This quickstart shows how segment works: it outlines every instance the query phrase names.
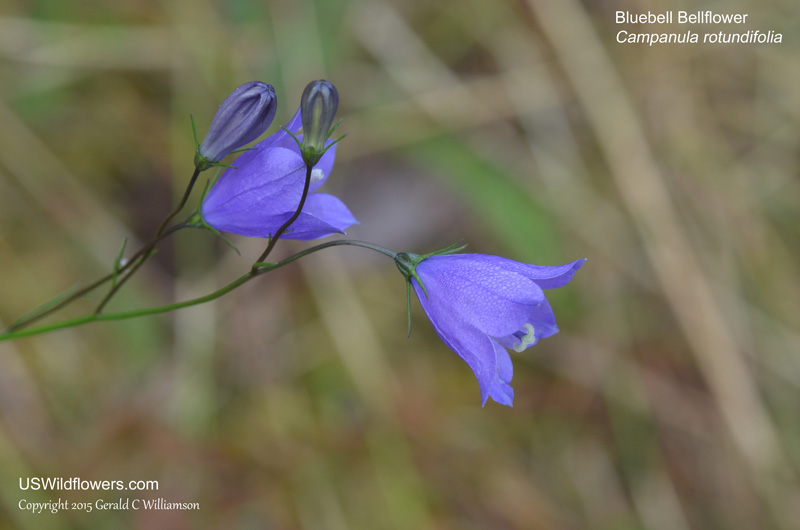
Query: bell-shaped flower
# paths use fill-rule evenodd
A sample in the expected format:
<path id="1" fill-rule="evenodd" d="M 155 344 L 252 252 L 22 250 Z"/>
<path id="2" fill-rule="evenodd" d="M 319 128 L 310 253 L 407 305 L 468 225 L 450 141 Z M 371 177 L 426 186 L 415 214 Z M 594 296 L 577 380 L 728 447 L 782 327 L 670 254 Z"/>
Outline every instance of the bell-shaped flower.
<path id="1" fill-rule="evenodd" d="M 286 131 L 280 130 L 242 154 L 235 162 L 236 167 L 225 170 L 204 198 L 201 208 L 201 215 L 206 224 L 217 230 L 253 237 L 270 237 L 293 215 L 299 204 L 305 182 L 306 168 L 297 143 Z M 344 233 L 344 229 L 358 223 L 346 206 L 337 198 L 328 194 L 314 192 L 322 186 L 327 179 L 334 165 L 336 146 L 332 146 L 312 169 L 308 198 L 299 216 L 281 237 L 287 239 L 310 240 L 317 239 L 337 233 Z M 301 116 L 299 111 L 285 128 L 295 133 L 301 126 Z"/>
<path id="2" fill-rule="evenodd" d="M 273 86 L 257 81 L 251 81 L 237 88 L 224 100 L 215 114 L 208 132 L 198 147 L 195 157 L 195 165 L 201 171 L 213 166 L 233 151 L 255 140 L 264 133 L 273 121 L 277 107 L 277 100 Z"/>
<path id="3" fill-rule="evenodd" d="M 525 264 L 496 256 L 476 254 L 434 254 L 427 257 L 410 254 L 397 254 L 396 263 L 413 287 L 425 312 L 439 337 L 470 366 L 478 380 L 483 405 L 489 397 L 501 404 L 512 406 L 514 394 L 510 384 L 514 370 L 507 348 L 520 352 L 558 331 L 553 312 L 542 290 L 560 287 L 567 284 L 586 260 L 582 259 L 560 266 L 541 266 Z"/>

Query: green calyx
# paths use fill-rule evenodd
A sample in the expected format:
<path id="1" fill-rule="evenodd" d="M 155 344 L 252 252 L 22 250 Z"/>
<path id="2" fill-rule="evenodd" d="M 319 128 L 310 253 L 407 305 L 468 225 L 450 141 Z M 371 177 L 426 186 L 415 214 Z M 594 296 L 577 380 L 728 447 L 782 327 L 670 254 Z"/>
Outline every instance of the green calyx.
<path id="1" fill-rule="evenodd" d="M 397 267 L 406 279 L 407 301 L 408 329 L 408 334 L 410 337 L 411 327 L 411 318 L 410 301 L 411 279 L 415 279 L 422 289 L 427 300 L 428 294 L 425 286 L 418 274 L 416 270 L 418 265 L 426 259 L 433 256 L 453 254 L 462 250 L 467 247 L 462 240 L 443 249 L 422 255 L 411 253 L 397 253 L 394 258 Z"/>
<path id="2" fill-rule="evenodd" d="M 202 172 L 214 166 L 215 164 L 214 162 L 207 159 L 207 158 L 200 154 L 200 144 L 198 140 L 196 126 L 192 115 L 190 115 L 191 122 L 194 141 L 196 150 L 195 151 L 194 164 L 197 170 Z"/>
<path id="3" fill-rule="evenodd" d="M 201 155 L 198 148 L 195 154 L 194 161 L 195 166 L 200 172 L 204 171 L 214 166 L 215 164 L 214 162 L 210 161 L 205 157 Z"/>
<path id="4" fill-rule="evenodd" d="M 222 163 L 218 161 L 213 161 L 201 155 L 198 148 L 195 154 L 194 161 L 195 166 L 197 170 L 201 171 L 201 172 L 214 167 L 221 167 L 229 169 L 237 169 L 237 167 Z M 230 154 L 246 151 L 254 148 L 244 148 L 244 149 L 233 151 Z"/>
<path id="5" fill-rule="evenodd" d="M 416 271 L 417 266 L 426 256 L 410 253 L 398 253 L 395 257 L 395 263 L 397 267 L 404 276 L 409 285 L 413 277 L 423 289 L 427 298 L 427 292 L 422 281 L 419 277 Z"/>
<path id="6" fill-rule="evenodd" d="M 346 134 L 341 136 L 331 143 L 327 145 L 317 146 L 307 144 L 305 135 L 302 143 L 294 133 L 285 127 L 280 128 L 289 135 L 296 143 L 300 151 L 305 164 L 311 167 L 315 166 L 326 152 L 332 147 L 344 138 Z M 324 141 L 326 142 L 338 127 L 342 120 L 340 119 L 328 132 Z"/>

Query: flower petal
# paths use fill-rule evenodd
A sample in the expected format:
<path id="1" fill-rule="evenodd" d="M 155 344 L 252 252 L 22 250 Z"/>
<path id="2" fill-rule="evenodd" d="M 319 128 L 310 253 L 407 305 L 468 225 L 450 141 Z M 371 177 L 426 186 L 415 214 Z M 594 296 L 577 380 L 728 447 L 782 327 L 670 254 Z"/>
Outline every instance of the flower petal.
<path id="1" fill-rule="evenodd" d="M 568 283 L 572 278 L 577 270 L 583 265 L 586 260 L 585 258 L 566 264 L 558 266 L 545 266 L 533 265 L 521 263 L 511 260 L 500 258 L 505 262 L 500 265 L 506 269 L 523 275 L 529 278 L 535 282 L 543 289 L 552 289 L 560 287 Z"/>
<path id="2" fill-rule="evenodd" d="M 302 212 L 282 238 L 307 241 L 324 237 L 337 233 L 344 233 L 344 229 L 359 223 L 342 201 L 332 195 L 317 193 L 308 196 Z M 293 211 L 286 216 L 287 220 Z"/>
<path id="3" fill-rule="evenodd" d="M 204 199 L 202 207 L 203 218 L 208 224 L 218 230 L 252 236 L 264 237 L 269 235 L 271 226 L 271 218 L 288 211 L 293 212 L 299 202 L 302 192 L 304 171 L 302 159 L 293 151 L 282 148 L 272 148 L 258 151 L 249 163 L 237 169 L 229 169 L 225 171 Z"/>
<path id="4" fill-rule="evenodd" d="M 502 397 L 505 392 L 502 380 L 498 382 L 498 363 L 496 347 L 492 340 L 479 330 L 469 325 L 455 315 L 439 305 L 431 303 L 415 279 L 412 279 L 412 284 L 423 308 L 438 335 L 446 345 L 467 363 L 473 371 L 479 383 L 482 405 L 493 393 L 501 399 L 500 403 L 507 404 L 508 399 Z M 507 352 L 498 346 L 505 354 L 505 358 L 500 359 L 502 376 L 511 375 L 509 368 L 510 362 Z"/>
<path id="5" fill-rule="evenodd" d="M 510 385 L 513 375 L 513 366 L 508 352 L 498 343 L 492 341 L 494 348 L 496 363 L 495 377 L 489 391 L 489 396 L 495 401 L 501 404 L 509 406 L 513 406 L 514 393 L 513 389 Z M 485 398 L 483 404 L 485 405 Z"/>
<path id="6" fill-rule="evenodd" d="M 302 126 L 302 117 L 301 110 L 298 106 L 298 109 L 293 117 L 285 127 L 287 129 L 295 134 L 296 134 L 301 130 Z"/>
<path id="7" fill-rule="evenodd" d="M 310 183 L 309 192 L 313 192 L 320 188 L 325 183 L 331 172 L 334 164 L 336 151 L 338 144 L 328 149 L 313 168 L 311 184 Z M 289 138 L 288 142 L 284 141 L 279 145 L 295 152 L 302 158 L 299 148 L 294 140 Z M 303 141 L 303 135 L 297 135 L 298 140 Z M 334 140 L 327 140 L 326 145 L 332 144 Z"/>
<path id="8" fill-rule="evenodd" d="M 434 256 L 421 261 L 416 270 L 426 288 L 431 304 L 437 307 L 437 311 L 456 313 L 458 317 L 491 337 L 505 337 L 521 329 L 529 317 L 532 307 L 544 300 L 544 295 L 540 288 L 526 277 L 498 266 L 497 260 L 481 259 L 488 256 L 464 254 L 459 255 Z"/>
<path id="9" fill-rule="evenodd" d="M 335 161 L 335 156 L 337 145 L 328 149 L 313 169 L 319 171 L 317 175 L 312 174 L 312 182 L 309 189 L 310 192 L 314 192 L 322 186 L 327 179 L 331 172 Z M 282 129 L 280 129 L 270 136 L 261 142 L 255 145 L 256 150 L 263 150 L 268 148 L 281 147 L 292 151 L 302 158 L 301 153 L 296 141 Z M 299 108 L 292 119 L 284 128 L 294 133 L 299 141 L 303 142 L 303 136 L 300 132 L 302 125 L 301 112 Z M 236 161 L 236 167 L 249 163 L 251 155 L 255 150 L 250 150 L 241 155 Z M 335 140 L 327 140 L 326 145 L 332 144 Z"/>
<path id="10" fill-rule="evenodd" d="M 233 166 L 237 168 L 242 168 L 252 161 L 258 153 L 274 147 L 282 147 L 296 152 L 299 157 L 300 153 L 295 141 L 281 128 L 243 153 L 233 162 Z M 302 123 L 299 108 L 295 115 L 285 127 L 287 129 L 295 133 L 298 133 Z"/>
<path id="11" fill-rule="evenodd" d="M 559 329 L 556 324 L 555 317 L 551 307 L 548 301 L 544 299 L 532 309 L 525 324 L 533 327 L 533 337 L 523 342 L 521 338 L 514 334 L 496 338 L 499 343 L 506 348 L 518 351 L 522 351 L 536 344 L 540 339 L 548 337 L 557 333 Z M 530 332 L 530 329 L 526 329 L 524 324 L 519 332 L 526 334 Z"/>
<path id="12" fill-rule="evenodd" d="M 442 256 L 434 256 L 424 261 L 446 258 L 450 262 L 455 263 L 460 261 L 469 262 L 470 266 L 497 268 L 522 275 L 534 281 L 543 289 L 551 289 L 561 287 L 570 281 L 576 272 L 584 263 L 587 259 L 581 259 L 567 264 L 556 266 L 541 266 L 522 263 L 498 256 L 478 254 L 457 254 Z"/>
<path id="13" fill-rule="evenodd" d="M 257 148 L 262 149 L 273 147 L 282 147 L 295 150 L 299 154 L 297 144 L 284 129 L 286 129 L 298 136 L 302 124 L 300 111 L 299 108 L 293 118 L 284 126 L 263 141 L 256 145 Z"/>

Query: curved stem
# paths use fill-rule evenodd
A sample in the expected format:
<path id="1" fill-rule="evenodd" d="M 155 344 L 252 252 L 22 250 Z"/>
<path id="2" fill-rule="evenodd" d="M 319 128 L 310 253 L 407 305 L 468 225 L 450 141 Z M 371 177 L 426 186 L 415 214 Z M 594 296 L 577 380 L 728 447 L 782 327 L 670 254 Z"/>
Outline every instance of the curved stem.
<path id="1" fill-rule="evenodd" d="M 23 328 L 51 314 L 68 305 L 109 281 L 114 277 L 114 273 L 111 272 L 75 292 L 63 300 L 41 312 L 33 314 L 27 318 L 18 320 L 8 327 L 7 331 L 15 331 Z M 117 269 L 117 275 L 123 273 L 134 265 L 148 247 L 156 244 L 167 237 L 181 229 L 188 227 L 185 223 L 181 223 L 172 227 L 149 243 L 141 248 L 123 265 Z M 130 275 L 130 273 L 124 277 L 122 281 Z"/>
<path id="2" fill-rule="evenodd" d="M 303 208 L 309 191 L 312 169 L 312 165 L 306 165 L 306 173 L 303 191 L 301 197 L 298 207 L 294 213 L 270 238 L 267 248 L 256 261 L 251 270 L 254 271 L 257 269 L 257 263 L 263 262 L 273 249 L 280 237 L 291 225 L 299 216 Z"/>
<path id="3" fill-rule="evenodd" d="M 307 255 L 327 248 L 338 246 L 355 246 L 369 249 L 387 256 L 394 259 L 398 253 L 396 253 L 384 247 L 368 242 L 357 240 L 336 240 L 317 245 L 308 249 L 299 252 L 275 264 L 259 262 L 255 263 L 254 267 L 258 272 L 265 268 L 271 270 L 290 263 Z"/>
<path id="4" fill-rule="evenodd" d="M 99 314 L 105 306 L 119 289 L 123 286 L 128 279 L 133 276 L 138 269 L 145 263 L 154 252 L 153 252 L 155 245 L 152 244 L 147 247 L 148 253 L 142 255 L 141 259 L 138 260 L 128 273 L 124 276 L 115 284 L 111 288 L 98 305 L 95 310 L 95 314 Z M 134 262 L 132 259 L 130 263 Z"/>
<path id="5" fill-rule="evenodd" d="M 181 200 L 176 208 L 164 219 L 152 240 L 141 248 L 128 260 L 126 264 L 120 267 L 114 272 L 109 273 L 64 299 L 46 310 L 16 322 L 9 326 L 8 331 L 18 330 L 39 320 L 68 305 L 109 281 L 118 275 L 133 267 L 131 271 L 120 279 L 103 299 L 95 312 L 99 313 L 112 297 L 127 280 L 150 256 L 157 243 L 178 230 L 186 227 L 185 222 L 166 230 L 166 226 L 180 211 L 185 205 L 198 178 L 200 170 L 196 168 L 193 174 Z"/>
<path id="6" fill-rule="evenodd" d="M 157 242 L 168 224 L 181 210 L 185 205 L 197 180 L 201 170 L 196 167 L 182 198 L 174 210 L 164 219 L 156 233 L 152 242 L 143 248 L 137 255 L 138 261 L 128 274 L 112 287 L 95 309 L 95 314 L 100 314 L 106 305 L 125 283 L 129 278 L 135 274 L 142 265 L 153 255 L 153 251 Z M 133 257 L 129 262 L 130 263 L 134 261 Z"/>
<path id="7" fill-rule="evenodd" d="M 193 173 L 193 174 L 181 200 L 178 205 L 164 220 L 160 226 L 154 238 L 155 239 L 162 235 L 167 225 L 182 209 L 185 205 L 198 178 L 200 171 L 201 170 L 196 168 Z"/>
<path id="8" fill-rule="evenodd" d="M 125 312 L 102 314 L 93 313 L 88 315 L 32 328 L 0 333 L 0 342 L 4 341 L 82 325 L 98 321 L 121 320 L 168 312 L 200 304 L 214 300 L 232 291 L 256 277 L 289 264 L 305 256 L 324 249 L 337 246 L 355 246 L 369 249 L 394 258 L 396 253 L 383 247 L 367 242 L 355 240 L 338 240 L 324 243 L 299 252 L 276 263 L 257 263 L 250 271 L 218 290 L 201 297 L 182 302 L 151 308 Z"/>

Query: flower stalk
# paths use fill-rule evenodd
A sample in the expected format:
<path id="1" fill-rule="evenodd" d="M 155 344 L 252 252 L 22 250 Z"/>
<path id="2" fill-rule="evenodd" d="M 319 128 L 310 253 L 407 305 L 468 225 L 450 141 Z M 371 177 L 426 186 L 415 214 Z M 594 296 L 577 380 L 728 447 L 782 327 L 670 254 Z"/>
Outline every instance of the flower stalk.
<path id="1" fill-rule="evenodd" d="M 246 273 L 223 287 L 206 295 L 182 302 L 155 307 L 131 311 L 101 314 L 93 313 L 78 317 L 40 326 L 23 329 L 10 329 L 0 334 L 0 342 L 29 336 L 33 336 L 62 329 L 71 328 L 95 322 L 132 319 L 145 316 L 165 313 L 209 302 L 219 298 L 238 288 L 257 277 L 282 267 L 309 255 L 328 248 L 340 246 L 352 246 L 365 248 L 382 254 L 394 259 L 396 253 L 383 247 L 367 242 L 355 240 L 337 240 L 323 243 L 299 252 L 276 263 L 258 263 Z"/>
<path id="2" fill-rule="evenodd" d="M 182 223 L 172 227 L 150 242 L 142 247 L 124 264 L 119 264 L 119 256 L 117 259 L 115 268 L 109 273 L 96 280 L 90 284 L 71 293 L 63 298 L 46 303 L 15 321 L 7 328 L 8 332 L 23 329 L 83 297 L 108 282 L 113 281 L 122 274 L 127 273 L 124 278 L 130 275 L 128 269 L 135 265 L 148 247 L 156 245 L 162 240 L 188 225 Z"/>

